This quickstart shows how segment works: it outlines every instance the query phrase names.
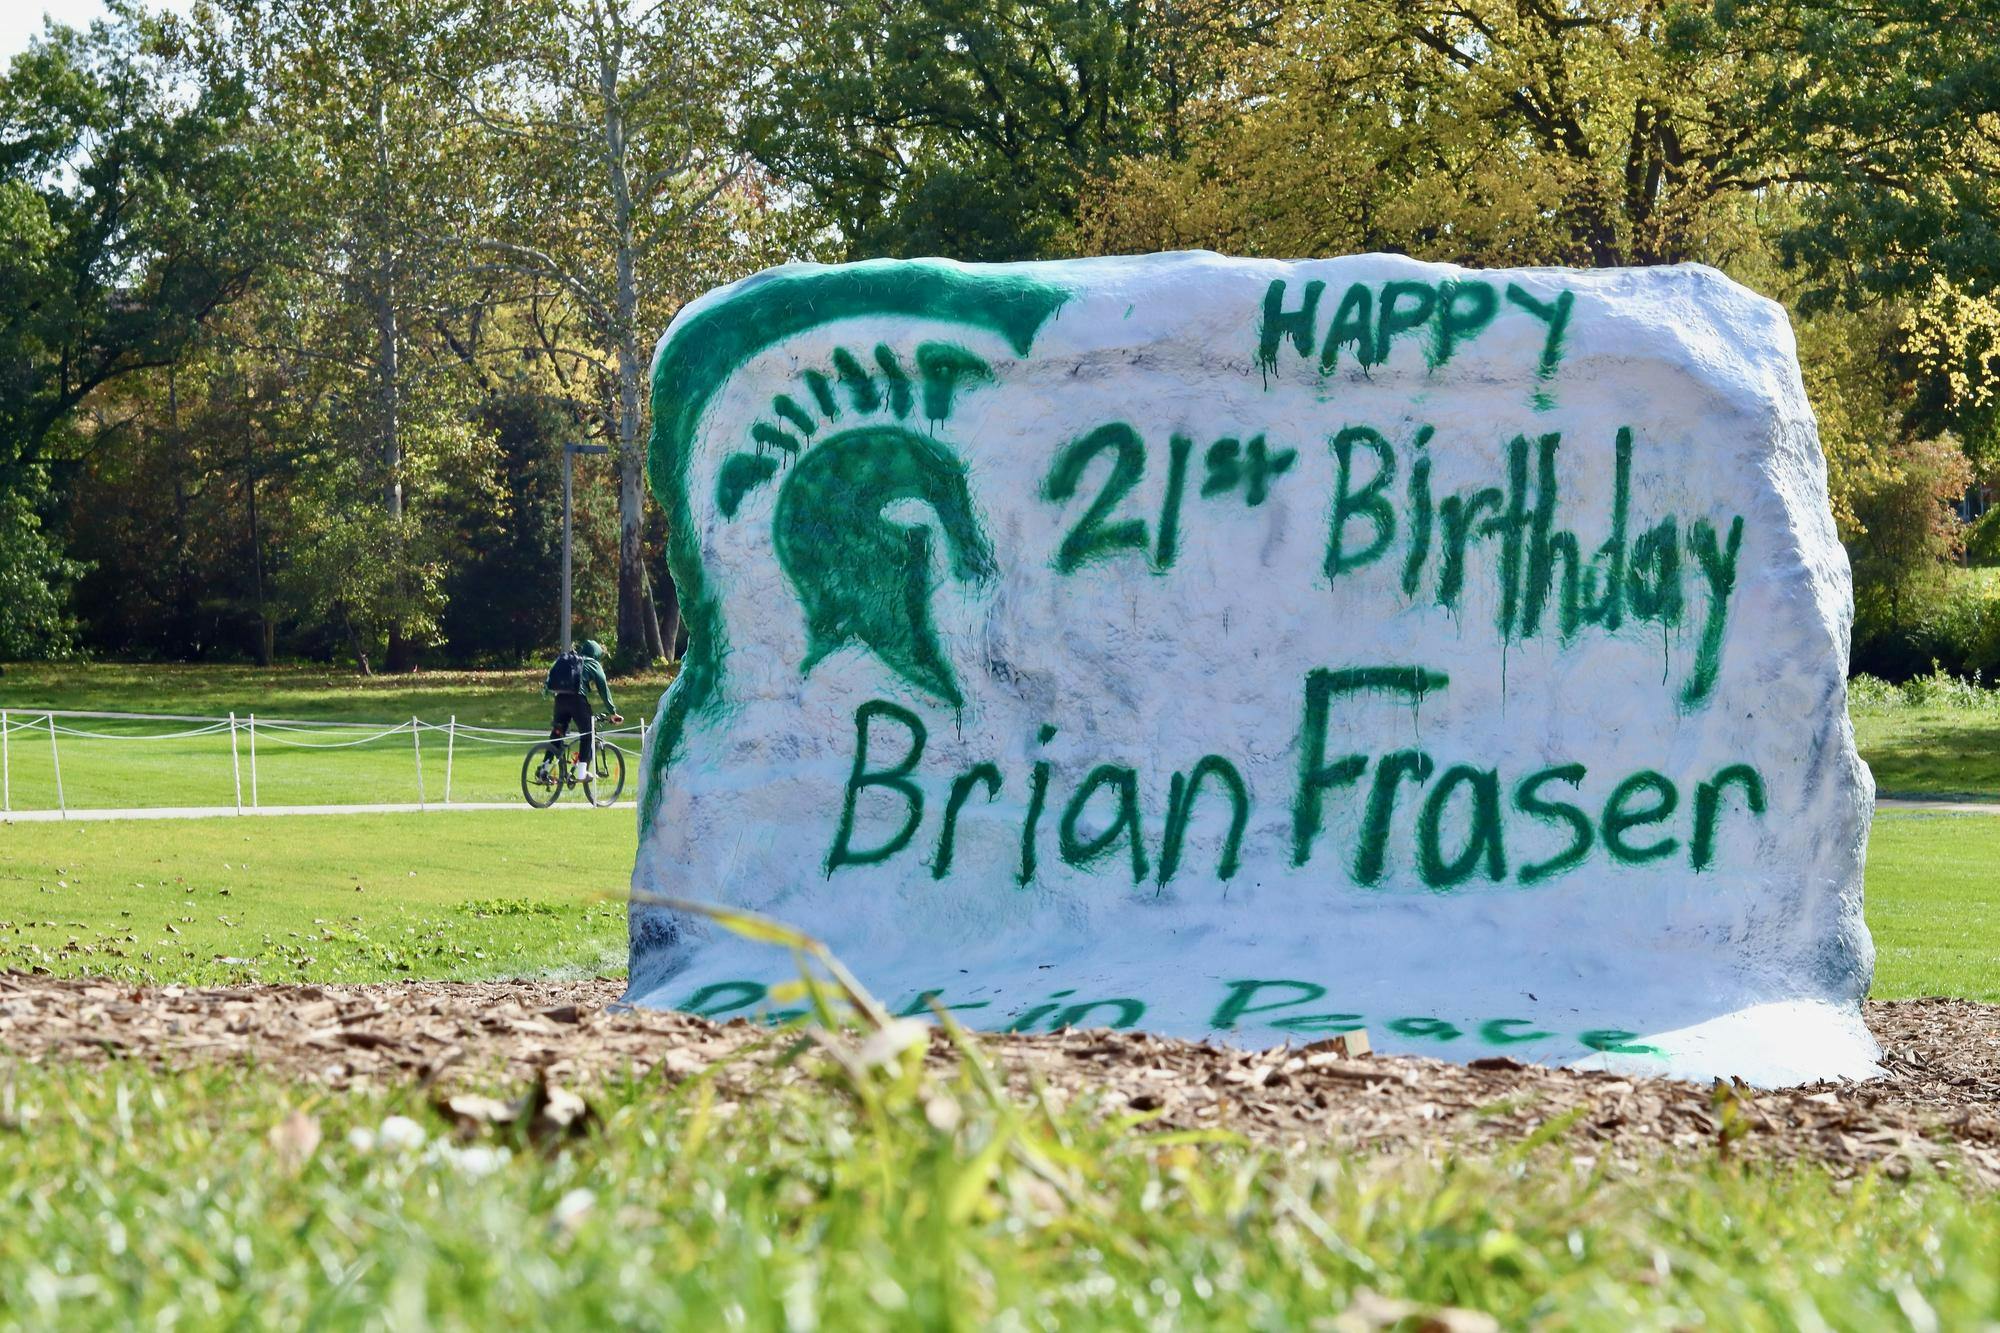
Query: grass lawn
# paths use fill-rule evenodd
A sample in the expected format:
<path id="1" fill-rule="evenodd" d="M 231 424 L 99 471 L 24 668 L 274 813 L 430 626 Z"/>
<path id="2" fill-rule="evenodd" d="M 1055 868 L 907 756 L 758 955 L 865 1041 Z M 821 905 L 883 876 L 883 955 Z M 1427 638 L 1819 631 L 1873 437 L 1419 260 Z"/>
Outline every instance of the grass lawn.
<path id="1" fill-rule="evenodd" d="M 1871 768 L 1881 796 L 1964 796 L 2000 801 L 2000 711 L 1975 711 L 1943 705 L 1905 706 L 1855 708 L 1852 713 L 1859 749 Z"/>
<path id="2" fill-rule="evenodd" d="M 1867 918 L 1878 950 L 1874 994 L 1879 998 L 1941 995 L 2000 1004 L 2000 816 L 1878 811 L 1869 845 L 1866 886 Z"/>
<path id="3" fill-rule="evenodd" d="M 625 962 L 624 895 L 637 841 L 631 810 L 512 811 L 11 825 L 0 829 L 0 967 L 166 981 L 369 981 L 411 976 L 458 979 L 621 973 Z"/>
<path id="4" fill-rule="evenodd" d="M 517 801 L 525 741 L 462 734 L 449 749 L 443 732 L 423 732 L 417 745 L 406 730 L 371 740 L 367 731 L 275 727 L 270 721 L 407 723 L 412 716 L 440 725 L 453 716 L 462 724 L 501 728 L 546 729 L 551 707 L 540 695 L 542 672 L 431 673 L 417 676 L 363 678 L 322 669 L 287 667 L 268 672 L 236 667 L 16 664 L 0 675 L 0 709 L 13 710 L 6 757 L 7 803 L 16 810 L 55 810 L 59 761 L 63 803 L 75 808 L 233 805 L 239 780 L 246 805 L 404 803 L 424 800 L 452 799 L 469 802 Z M 262 719 L 253 742 L 248 730 L 216 733 L 175 738 L 187 724 L 62 719 L 53 755 L 47 729 L 17 711 L 35 706 L 78 711 L 122 711 Z M 669 677 L 653 675 L 614 682 L 614 693 L 633 727 L 655 711 Z M 628 734 L 617 741 L 628 757 L 626 800 L 636 795 L 638 736 Z"/>
<path id="5" fill-rule="evenodd" d="M 637 839 L 632 811 L 514 811 L 13 825 L 0 830 L 0 966 L 155 980 L 379 980 L 414 975 L 471 979 L 623 970 L 623 899 Z M 1936 994 L 2000 1003 L 2000 898 L 1993 867 L 2000 864 L 2000 817 L 1883 811 L 1876 818 L 1868 862 L 1868 915 L 1879 953 L 1875 992 L 1880 999 Z"/>
<path id="6" fill-rule="evenodd" d="M 14 1069 L 0 1088 L 0 1126 L 11 1168 L 0 1177 L 0 1321 L 19 1327 L 1065 1328 L 1394 1329 L 1484 1327 L 1425 1318 L 1441 1306 L 1485 1310 L 1503 1326 L 1601 1330 L 1974 1328 L 2000 1317 L 2000 1198 L 1931 1179 L 1836 1181 L 1824 1172 L 1707 1161 L 1618 1170 L 1528 1142 L 1493 1159 L 1258 1150 L 1220 1134 L 1147 1135 L 1079 1113 L 999 1104 L 963 1075 L 935 1083 L 893 1057 L 870 1073 L 740 1102 L 709 1097 L 706 1082 L 629 1084 L 596 1094 L 597 1133 L 539 1149 L 513 1130 L 457 1141 L 413 1089 L 328 1096 L 246 1071 L 155 1075 L 138 1070 Z M 1364 1289 L 1420 1308 L 1336 1323 Z"/>

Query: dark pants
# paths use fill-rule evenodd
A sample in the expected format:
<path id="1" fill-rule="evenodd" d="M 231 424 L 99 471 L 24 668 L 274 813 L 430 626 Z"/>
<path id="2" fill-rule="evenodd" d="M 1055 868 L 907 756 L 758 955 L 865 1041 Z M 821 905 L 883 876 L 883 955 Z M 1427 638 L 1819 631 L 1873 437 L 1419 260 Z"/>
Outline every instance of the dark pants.
<path id="1" fill-rule="evenodd" d="M 587 764 L 593 756 L 594 717 L 592 708 L 584 696 L 577 694 L 556 694 L 550 739 L 560 739 L 566 735 L 573 722 L 580 733 L 579 757 Z"/>

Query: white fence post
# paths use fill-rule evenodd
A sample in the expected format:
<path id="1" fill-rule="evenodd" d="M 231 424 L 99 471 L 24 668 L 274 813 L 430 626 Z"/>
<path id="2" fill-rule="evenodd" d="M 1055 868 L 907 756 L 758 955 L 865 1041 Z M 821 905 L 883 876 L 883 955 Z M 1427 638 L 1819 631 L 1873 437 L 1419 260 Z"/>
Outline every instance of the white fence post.
<path id="1" fill-rule="evenodd" d="M 11 784 L 9 731 L 10 725 L 6 710 L 0 710 L 0 812 L 11 812 Z"/>
<path id="2" fill-rule="evenodd" d="M 46 716 L 52 755 L 52 763 L 60 814 L 66 820 L 66 801 L 64 795 L 60 769 L 59 752 L 53 712 Z"/>
<path id="3" fill-rule="evenodd" d="M 256 741 L 255 714 L 250 714 L 248 724 L 249 751 L 251 780 L 251 804 L 253 809 L 259 807 L 259 792 Z"/>
<path id="4" fill-rule="evenodd" d="M 235 807 L 238 814 L 242 813 L 242 786 L 236 715 L 231 711 L 229 715 L 229 722 L 232 758 L 232 767 L 235 795 Z"/>
<path id="5" fill-rule="evenodd" d="M 638 769 L 635 785 L 635 797 L 643 808 L 645 793 L 646 775 L 648 766 L 646 756 L 648 737 L 648 722 L 646 716 L 642 714 L 639 726 Z"/>
<path id="6" fill-rule="evenodd" d="M 449 805 L 451 801 L 453 766 L 455 747 L 455 714 L 448 717 L 447 736 L 447 757 L 443 803 Z"/>
<path id="7" fill-rule="evenodd" d="M 413 715 L 411 725 L 416 766 L 416 774 L 420 809 L 426 808 L 421 755 L 420 726 L 419 720 Z"/>

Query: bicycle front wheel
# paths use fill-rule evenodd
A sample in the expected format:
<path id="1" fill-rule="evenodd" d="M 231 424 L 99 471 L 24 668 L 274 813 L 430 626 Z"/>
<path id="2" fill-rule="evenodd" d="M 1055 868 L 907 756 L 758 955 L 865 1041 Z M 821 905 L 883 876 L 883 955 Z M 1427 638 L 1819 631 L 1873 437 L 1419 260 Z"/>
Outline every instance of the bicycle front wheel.
<path id="1" fill-rule="evenodd" d="M 607 807 L 615 803 L 621 794 L 626 780 L 624 755 L 616 746 L 607 742 L 599 742 L 589 770 L 593 779 L 586 784 L 586 795 L 593 805 Z"/>
<path id="2" fill-rule="evenodd" d="M 557 744 L 546 744 L 530 748 L 524 758 L 521 780 L 521 786 L 525 799 L 533 808 L 544 809 L 552 805 L 560 795 L 563 787 L 562 769 L 564 760 L 563 747 Z"/>

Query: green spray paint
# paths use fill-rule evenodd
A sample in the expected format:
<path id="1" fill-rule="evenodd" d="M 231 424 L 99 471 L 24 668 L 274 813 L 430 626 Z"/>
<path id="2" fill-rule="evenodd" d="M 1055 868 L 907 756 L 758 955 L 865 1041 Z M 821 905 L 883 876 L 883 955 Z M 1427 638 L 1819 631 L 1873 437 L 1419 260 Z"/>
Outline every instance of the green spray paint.
<path id="1" fill-rule="evenodd" d="M 1218 879 L 1227 882 L 1239 869 L 1241 844 L 1250 814 L 1250 797 L 1247 784 L 1234 765 L 1224 758 L 1213 754 L 1202 757 L 1189 774 L 1174 773 L 1171 779 L 1167 813 L 1157 881 L 1163 887 L 1175 876 L 1181 860 L 1187 828 L 1191 820 L 1195 801 L 1204 780 L 1212 777 L 1220 783 L 1231 799 L 1231 822 L 1218 863 Z"/>
<path id="2" fill-rule="evenodd" d="M 991 548 L 974 515 L 965 465 L 935 439 L 898 426 L 870 426 L 835 434 L 808 452 L 789 474 L 780 491 L 773 525 L 775 552 L 804 609 L 809 640 L 801 673 L 849 642 L 865 645 L 902 679 L 956 708 L 964 701 L 931 619 L 932 529 L 895 523 L 882 516 L 883 507 L 901 500 L 921 500 L 936 513 L 945 538 L 950 576 L 961 582 L 986 582 L 997 572 Z"/>
<path id="3" fill-rule="evenodd" d="M 1003 778 L 997 764 L 982 761 L 955 779 L 949 794 L 937 851 L 932 864 L 932 879 L 942 879 L 949 874 L 954 857 L 959 816 L 974 787 L 983 785 L 988 802 L 997 797 L 1002 786 Z"/>
<path id="4" fill-rule="evenodd" d="M 1059 850 L 1065 863 L 1084 868 L 1113 850 L 1121 839 L 1128 844 L 1133 883 L 1141 882 L 1147 873 L 1147 859 L 1143 846 L 1135 769 L 1122 765 L 1102 764 L 1093 769 L 1077 788 L 1065 806 L 1059 825 Z M 1078 826 L 1093 797 L 1102 789 L 1110 789 L 1116 797 L 1115 813 L 1106 827 L 1095 836 L 1083 837 Z"/>
<path id="5" fill-rule="evenodd" d="M 863 704 L 856 712 L 856 737 L 854 758 L 844 793 L 842 812 L 836 837 L 824 866 L 829 874 L 842 866 L 878 864 L 896 854 L 912 840 L 921 822 L 924 803 L 923 791 L 912 779 L 926 745 L 927 735 L 923 722 L 914 712 L 887 701 L 875 700 Z M 883 788 L 902 796 L 906 809 L 903 823 L 894 834 L 874 848 L 856 851 L 852 847 L 858 793 L 871 787 Z M 908 734 L 907 748 L 902 758 L 886 769 L 869 769 L 872 722 L 880 716 L 901 725 Z"/>
<path id="6" fill-rule="evenodd" d="M 1635 831 L 1667 822 L 1679 804 L 1678 788 L 1664 775 L 1647 769 L 1627 776 L 1615 787 L 1604 808 L 1601 829 L 1605 847 L 1617 861 L 1626 864 L 1644 864 L 1669 856 L 1679 845 L 1678 838 L 1663 835 L 1649 843 L 1636 843 L 1628 835 Z"/>
<path id="7" fill-rule="evenodd" d="M 1109 451 L 1113 457 L 1103 487 L 1059 546 L 1054 563 L 1057 571 L 1070 574 L 1084 564 L 1128 550 L 1144 549 L 1148 543 L 1146 523 L 1137 518 L 1110 521 L 1111 512 L 1142 478 L 1145 464 L 1145 446 L 1137 431 L 1127 423 L 1115 422 L 1099 426 L 1072 441 L 1057 453 L 1043 486 L 1043 498 L 1056 504 L 1075 497 L 1086 469 L 1099 454 Z"/>
<path id="8" fill-rule="evenodd" d="M 651 751 L 652 771 L 641 816 L 642 837 L 651 826 L 667 787 L 665 779 L 683 739 L 689 718 L 720 698 L 727 645 L 719 598 L 707 582 L 689 484 L 698 425 L 709 404 L 735 370 L 764 350 L 792 336 L 842 320 L 873 315 L 896 315 L 945 321 L 998 335 L 1019 355 L 1027 355 L 1036 334 L 1070 296 L 1062 287 L 1016 274 L 982 273 L 944 262 L 884 260 L 840 268 L 780 269 L 752 277 L 678 322 L 655 362 L 652 385 L 653 427 L 647 468 L 651 487 L 668 517 L 669 559 L 689 633 L 690 648 L 667 700 Z M 821 405 L 831 415 L 831 393 Z"/>
<path id="9" fill-rule="evenodd" d="M 1691 866 L 1697 872 L 1708 869 L 1713 861 L 1715 832 L 1722 796 L 1730 785 L 1742 787 L 1745 805 L 1753 813 L 1760 816 L 1766 811 L 1765 789 L 1761 777 L 1755 769 L 1746 764 L 1735 764 L 1719 770 L 1713 779 L 1698 785 L 1696 794 L 1694 828 L 1691 851 Z"/>
<path id="10" fill-rule="evenodd" d="M 1310 858 L 1312 847 L 1323 825 L 1323 801 L 1327 791 L 1357 782 L 1368 763 L 1364 755 L 1350 754 L 1328 763 L 1325 752 L 1333 699 L 1349 694 L 1371 692 L 1400 696 L 1416 707 L 1427 693 L 1444 688 L 1449 682 L 1446 674 L 1412 666 L 1384 666 L 1340 669 L 1315 668 L 1306 676 L 1299 746 L 1299 775 L 1293 810 L 1293 865 L 1304 866 Z M 1381 835 L 1386 838 L 1386 823 Z"/>
<path id="11" fill-rule="evenodd" d="M 1449 1043 L 1468 1037 L 1479 1044 L 1501 1048 L 1539 1041 L 1574 1041 L 1593 1051 L 1659 1057 L 1660 1048 L 1639 1043 L 1635 1032 L 1620 1028 L 1590 1028 L 1570 1037 L 1535 1027 L 1532 1020 L 1510 1017 L 1444 1019 L 1433 1015 L 1369 1016 L 1353 1012 L 1299 1013 L 1294 1011 L 1325 1000 L 1329 988 L 1315 981 L 1280 979 L 1237 979 L 1222 983 L 1225 993 L 1208 1018 L 1209 1029 L 1226 1032 L 1261 1027 L 1311 1034 L 1353 1032 L 1376 1028 L 1411 1039 Z M 1011 1033 L 1085 1027 L 1130 1028 L 1143 1019 L 1149 1008 L 1148 1001 L 1131 996 L 1075 1000 L 1076 988 L 1066 987 L 1049 991 L 1046 999 L 1011 1014 L 1000 1030 Z M 767 1000 L 770 987 L 763 981 L 736 979 L 703 985 L 676 1008 L 708 1017 L 739 1013 Z M 922 1017 L 940 1009 L 959 1013 L 993 1008 L 990 999 L 945 1003 L 947 987 L 922 988 L 896 1012 L 898 1017 Z M 804 1010 L 782 1010 L 757 1015 L 764 1022 L 781 1022 L 804 1016 Z"/>
<path id="12" fill-rule="evenodd" d="M 1587 775 L 1586 767 L 1578 762 L 1542 770 L 1521 781 L 1515 789 L 1515 802 L 1518 808 L 1533 817 L 1567 827 L 1572 835 L 1569 845 L 1555 855 L 1522 867 L 1518 875 L 1523 884 L 1532 885 L 1569 870 L 1587 858 L 1594 841 L 1593 823 L 1581 808 L 1571 803 L 1546 799 L 1541 790 L 1550 783 L 1565 783 L 1574 788 L 1579 787 Z"/>

